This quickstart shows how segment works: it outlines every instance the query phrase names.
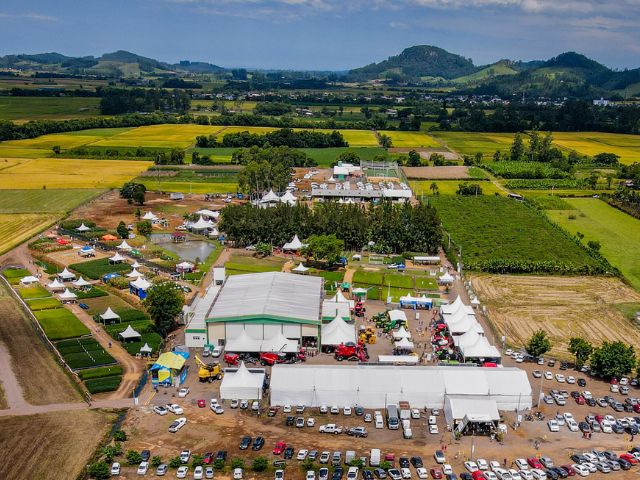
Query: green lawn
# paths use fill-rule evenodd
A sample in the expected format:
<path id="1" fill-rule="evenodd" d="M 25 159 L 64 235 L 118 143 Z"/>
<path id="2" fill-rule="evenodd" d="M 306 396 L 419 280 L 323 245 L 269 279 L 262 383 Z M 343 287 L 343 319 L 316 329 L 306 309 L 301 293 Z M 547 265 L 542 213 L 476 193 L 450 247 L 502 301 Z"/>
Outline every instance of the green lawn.
<path id="1" fill-rule="evenodd" d="M 58 299 L 51 297 L 47 298 L 40 298 L 29 300 L 25 300 L 30 309 L 34 312 L 40 310 L 53 309 L 62 307 L 61 303 Z"/>
<path id="2" fill-rule="evenodd" d="M 619 269 L 622 273 L 636 289 L 640 289 L 640 221 L 612 207 L 598 199 L 580 199 L 568 198 L 564 200 L 575 210 L 560 210 L 546 211 L 550 217 L 572 233 L 580 232 L 584 234 L 583 243 L 593 240 L 600 242 L 601 246 L 601 252 L 609 261 L 613 265 Z"/>
<path id="3" fill-rule="evenodd" d="M 370 285 L 382 285 L 384 276 L 382 272 L 372 271 L 359 270 L 354 273 L 353 278 L 353 283 L 360 283 Z"/>
<path id="4" fill-rule="evenodd" d="M 26 300 L 28 299 L 43 298 L 52 296 L 52 294 L 39 284 L 34 286 L 24 287 L 18 289 L 18 292 L 21 297 Z"/>
<path id="5" fill-rule="evenodd" d="M 17 120 L 22 121 L 48 119 L 69 119 L 100 115 L 99 106 L 100 98 L 88 97 L 40 97 L 18 96 L 2 96 L 0 99 L 0 120 Z"/>
<path id="6" fill-rule="evenodd" d="M 465 181 L 455 180 L 442 180 L 410 181 L 409 183 L 414 192 L 414 196 L 427 195 L 425 196 L 433 195 L 433 191 L 431 189 L 431 185 L 435 182 L 438 188 L 436 192 L 440 195 L 455 195 L 460 185 L 464 183 L 469 184 L 476 184 L 480 186 L 482 195 L 494 195 L 495 193 L 504 194 L 506 193 L 500 190 L 496 185 L 489 181 L 477 180 L 470 179 Z"/>
<path id="7" fill-rule="evenodd" d="M 430 197 L 431 204 L 435 206 L 445 228 L 450 234 L 452 240 L 462 248 L 463 260 L 467 269 L 485 271 L 496 273 L 550 273 L 585 274 L 605 271 L 602 263 L 588 255 L 587 251 L 575 243 L 567 234 L 547 220 L 544 216 L 522 203 L 503 197 L 489 196 L 471 197 L 449 196 Z"/>
<path id="8" fill-rule="evenodd" d="M 231 271 L 235 274 L 244 273 L 252 273 L 276 271 L 281 271 L 285 261 L 284 259 L 277 257 L 267 257 L 262 259 L 253 257 L 245 256 L 233 255 L 230 260 L 225 265 L 226 269 Z"/>
<path id="9" fill-rule="evenodd" d="M 361 159 L 372 160 L 377 155 L 386 155 L 386 151 L 382 148 L 374 147 L 362 147 L 358 148 L 344 147 L 337 147 L 335 148 L 306 148 L 300 149 L 316 161 L 320 167 L 327 167 L 337 160 L 337 158 L 340 154 L 348 151 L 356 153 Z"/>
<path id="10" fill-rule="evenodd" d="M 121 274 L 131 272 L 131 267 L 128 263 L 110 264 L 107 258 L 102 259 L 98 259 L 71 265 L 69 267 L 84 276 L 91 279 L 99 279 L 103 276 L 109 273 L 119 273 Z"/>
<path id="11" fill-rule="evenodd" d="M 63 308 L 56 308 L 58 309 L 44 310 L 34 312 L 34 314 L 43 328 L 47 337 L 51 340 L 57 340 L 82 336 L 90 333 L 88 329 L 69 311 Z"/>
<path id="12" fill-rule="evenodd" d="M 45 213 L 68 212 L 72 210 L 82 203 L 91 199 L 99 194 L 103 190 L 91 189 L 49 189 L 45 190 L 29 189 L 21 190 L 0 190 L 0 213 Z"/>

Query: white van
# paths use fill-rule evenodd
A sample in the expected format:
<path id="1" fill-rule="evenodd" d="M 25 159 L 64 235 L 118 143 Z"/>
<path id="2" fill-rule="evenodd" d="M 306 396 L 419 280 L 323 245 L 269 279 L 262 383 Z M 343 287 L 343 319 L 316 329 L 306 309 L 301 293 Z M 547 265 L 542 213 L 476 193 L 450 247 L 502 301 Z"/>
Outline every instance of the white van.
<path id="1" fill-rule="evenodd" d="M 372 467 L 378 467 L 380 464 L 381 457 L 381 453 L 380 449 L 372 449 L 371 448 L 369 465 Z"/>
<path id="2" fill-rule="evenodd" d="M 375 422 L 375 427 L 376 429 L 380 429 L 384 428 L 384 421 L 382 415 L 380 414 L 381 415 L 376 415 L 374 420 Z"/>

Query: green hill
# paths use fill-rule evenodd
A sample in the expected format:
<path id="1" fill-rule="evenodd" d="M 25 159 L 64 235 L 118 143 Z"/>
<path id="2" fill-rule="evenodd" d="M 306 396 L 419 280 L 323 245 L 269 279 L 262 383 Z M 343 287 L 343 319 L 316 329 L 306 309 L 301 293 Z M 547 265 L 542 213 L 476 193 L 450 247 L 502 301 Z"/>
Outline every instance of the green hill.
<path id="1" fill-rule="evenodd" d="M 477 84 L 496 77 L 506 75 L 515 75 L 520 72 L 516 69 L 515 69 L 512 62 L 508 60 L 502 60 L 494 64 L 489 65 L 474 73 L 453 79 L 452 81 L 457 84 Z"/>

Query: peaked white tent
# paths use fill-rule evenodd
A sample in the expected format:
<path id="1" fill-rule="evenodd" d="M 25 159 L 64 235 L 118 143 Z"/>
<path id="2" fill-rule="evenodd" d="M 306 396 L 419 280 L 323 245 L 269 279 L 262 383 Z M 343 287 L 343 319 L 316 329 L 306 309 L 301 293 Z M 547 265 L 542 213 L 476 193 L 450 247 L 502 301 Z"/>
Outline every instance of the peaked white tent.
<path id="1" fill-rule="evenodd" d="M 298 351 L 298 341 L 289 339 L 284 336 L 280 330 L 274 337 L 263 340 L 261 344 L 261 351 L 266 352 L 273 352 L 294 353 Z"/>
<path id="2" fill-rule="evenodd" d="M 401 320 L 407 322 L 407 318 L 405 312 L 401 310 L 389 310 L 388 313 L 389 319 L 392 321 L 397 321 Z"/>
<path id="3" fill-rule="evenodd" d="M 448 285 L 453 283 L 454 281 L 454 277 L 446 271 L 444 274 L 439 277 L 438 282 L 443 285 Z"/>
<path id="4" fill-rule="evenodd" d="M 83 233 L 81 232 L 85 232 L 91 230 L 91 228 L 87 226 L 83 223 L 78 227 L 76 229 L 77 231 Z"/>
<path id="5" fill-rule="evenodd" d="M 218 237 L 219 235 L 219 230 L 215 227 L 213 227 L 211 231 L 209 233 L 209 237 L 214 238 Z"/>
<path id="6" fill-rule="evenodd" d="M 401 339 L 405 338 L 407 339 L 411 338 L 411 333 L 406 330 L 404 326 L 401 326 L 398 330 L 393 332 L 393 335 L 394 339 Z"/>
<path id="7" fill-rule="evenodd" d="M 240 334 L 236 338 L 227 339 L 225 347 L 225 350 L 229 352 L 261 352 L 261 341 L 250 337 L 245 330 L 242 330 Z"/>
<path id="8" fill-rule="evenodd" d="M 283 251 L 295 251 L 299 250 L 303 248 L 303 245 L 296 233 L 291 242 L 289 242 L 285 243 L 283 247 Z"/>
<path id="9" fill-rule="evenodd" d="M 478 323 L 474 315 L 464 315 L 456 319 L 445 318 L 445 322 L 450 333 L 454 336 L 463 334 L 471 330 L 476 331 L 475 327 Z"/>
<path id="10" fill-rule="evenodd" d="M 299 265 L 292 269 L 291 271 L 297 273 L 306 273 L 309 269 L 310 268 L 306 267 L 300 261 Z"/>
<path id="11" fill-rule="evenodd" d="M 142 266 L 136 259 L 132 265 L 131 264 L 132 268 L 136 269 L 141 267 Z"/>
<path id="12" fill-rule="evenodd" d="M 112 263 L 121 263 L 125 261 L 126 259 L 126 257 L 125 257 L 118 252 L 107 260 Z"/>
<path id="13" fill-rule="evenodd" d="M 139 276 L 136 280 L 131 282 L 130 285 L 139 290 L 143 290 L 144 291 L 148 290 L 151 286 L 151 283 L 144 278 L 145 277 Z"/>
<path id="14" fill-rule="evenodd" d="M 478 298 L 474 296 L 471 300 L 470 304 L 471 302 L 472 307 L 476 307 L 480 305 L 481 303 Z"/>
<path id="15" fill-rule="evenodd" d="M 355 327 L 346 323 L 340 315 L 337 315 L 332 321 L 322 326 L 321 331 L 321 335 L 322 345 L 338 345 L 347 342 L 356 342 L 356 338 Z"/>
<path id="16" fill-rule="evenodd" d="M 71 272 L 65 267 L 63 271 L 57 274 L 58 278 L 64 282 L 64 281 L 68 281 L 72 280 L 76 278 L 76 275 Z"/>
<path id="17" fill-rule="evenodd" d="M 260 400 L 262 397 L 262 388 L 265 378 L 265 373 L 263 369 L 251 371 L 245 367 L 244 361 L 242 362 L 237 370 L 226 369 L 220 388 L 220 395 L 222 399 Z"/>
<path id="18" fill-rule="evenodd" d="M 133 268 L 131 272 L 127 273 L 126 276 L 130 278 L 138 278 L 143 275 L 135 268 Z"/>
<path id="19" fill-rule="evenodd" d="M 212 227 L 212 223 L 209 222 L 204 220 L 202 216 L 200 216 L 198 220 L 194 223 L 189 224 L 189 228 L 193 230 L 204 230 L 208 229 Z"/>
<path id="20" fill-rule="evenodd" d="M 24 285 L 28 285 L 31 284 L 36 283 L 39 281 L 37 277 L 30 275 L 22 278 L 21 277 L 20 283 Z"/>
<path id="21" fill-rule="evenodd" d="M 277 193 L 276 195 L 272 189 L 269 192 L 261 198 L 260 203 L 263 204 L 272 203 L 276 203 L 280 201 L 280 197 L 278 197 Z"/>
<path id="22" fill-rule="evenodd" d="M 219 216 L 219 212 L 210 210 L 211 209 L 203 209 L 196 211 L 195 214 L 208 217 L 211 218 L 218 218 Z"/>
<path id="23" fill-rule="evenodd" d="M 409 349 L 413 349 L 414 348 L 414 344 L 407 338 L 403 338 L 395 342 L 395 348 Z"/>
<path id="24" fill-rule="evenodd" d="M 46 287 L 53 291 L 59 290 L 63 290 L 65 289 L 65 285 L 56 278 L 51 282 Z"/>
<path id="25" fill-rule="evenodd" d="M 143 215 L 142 218 L 144 220 L 149 220 L 154 221 L 152 220 L 157 220 L 158 217 L 150 211 L 149 211 Z"/>
<path id="26" fill-rule="evenodd" d="M 464 304 L 461 297 L 457 296 L 455 300 L 452 303 L 446 304 L 441 305 L 440 310 L 443 315 L 450 314 L 454 312 L 462 306 L 464 306 Z"/>
<path id="27" fill-rule="evenodd" d="M 287 191 L 281 198 L 280 196 L 280 200 L 282 203 L 286 203 L 290 205 L 295 205 L 296 201 L 297 203 L 297 198 L 289 191 Z"/>
<path id="28" fill-rule="evenodd" d="M 118 334 L 123 340 L 129 340 L 139 338 L 137 339 L 141 338 L 141 334 L 139 333 L 129 325 L 128 325 L 126 329 Z"/>
<path id="29" fill-rule="evenodd" d="M 140 349 L 140 353 L 143 354 L 147 354 L 147 355 L 151 354 L 153 350 L 148 344 L 149 343 L 145 343 Z"/>
<path id="30" fill-rule="evenodd" d="M 104 322 L 117 320 L 121 320 L 121 317 L 112 310 L 109 306 L 106 311 L 102 314 L 100 314 L 100 317 Z"/>
<path id="31" fill-rule="evenodd" d="M 195 267 L 196 266 L 192 263 L 184 261 L 176 265 L 176 270 L 179 272 L 188 272 L 192 271 Z"/>
<path id="32" fill-rule="evenodd" d="M 59 297 L 61 301 L 72 301 L 77 299 L 77 295 L 76 294 L 72 292 L 67 288 L 63 293 L 59 294 Z"/>
<path id="33" fill-rule="evenodd" d="M 341 303 L 349 303 L 352 301 L 345 297 L 341 290 L 338 290 L 334 296 L 327 300 L 330 302 Z"/>
<path id="34" fill-rule="evenodd" d="M 125 251 L 129 251 L 133 249 L 132 248 L 126 241 L 127 240 L 123 240 L 121 244 L 116 247 L 117 249 Z"/>
<path id="35" fill-rule="evenodd" d="M 78 279 L 72 283 L 75 287 L 79 288 L 90 287 L 91 285 L 91 283 L 87 281 L 81 276 Z"/>
<path id="36" fill-rule="evenodd" d="M 480 335 L 473 329 L 471 329 L 466 332 L 460 335 L 453 337 L 453 341 L 456 346 L 460 348 L 473 345 L 479 341 Z"/>
<path id="37" fill-rule="evenodd" d="M 482 336 L 478 336 L 477 342 L 471 345 L 458 347 L 466 362 L 469 359 L 497 359 L 501 357 L 501 355 L 497 348 L 490 344 L 486 337 Z"/>

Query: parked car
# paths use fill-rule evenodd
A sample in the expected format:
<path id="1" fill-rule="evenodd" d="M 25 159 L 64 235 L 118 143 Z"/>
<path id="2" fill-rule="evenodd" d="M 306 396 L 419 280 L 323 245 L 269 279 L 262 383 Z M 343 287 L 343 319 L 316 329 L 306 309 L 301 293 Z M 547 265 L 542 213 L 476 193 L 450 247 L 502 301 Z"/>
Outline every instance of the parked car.
<path id="1" fill-rule="evenodd" d="M 178 397 L 183 398 L 184 398 L 188 395 L 190 391 L 188 387 L 183 387 L 181 388 L 180 388 L 178 393 Z"/>
<path id="2" fill-rule="evenodd" d="M 262 449 L 265 443 L 265 439 L 261 436 L 259 436 L 255 438 L 255 439 L 252 446 L 252 450 L 257 451 Z"/>
<path id="3" fill-rule="evenodd" d="M 154 406 L 153 409 L 153 411 L 159 415 L 163 416 L 168 414 L 168 409 L 162 406 Z"/>
<path id="4" fill-rule="evenodd" d="M 121 467 L 120 463 L 116 462 L 114 462 L 111 466 L 110 471 L 110 475 L 112 476 L 116 476 L 120 475 Z"/>
<path id="5" fill-rule="evenodd" d="M 248 449 L 252 442 L 252 438 L 248 436 L 243 436 L 245 437 L 242 437 L 239 447 L 241 450 L 245 450 Z"/>
<path id="6" fill-rule="evenodd" d="M 175 433 L 179 431 L 187 422 L 187 420 L 185 417 L 181 417 L 172 422 L 168 430 L 171 433 Z"/>

